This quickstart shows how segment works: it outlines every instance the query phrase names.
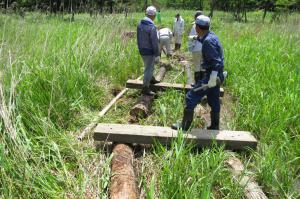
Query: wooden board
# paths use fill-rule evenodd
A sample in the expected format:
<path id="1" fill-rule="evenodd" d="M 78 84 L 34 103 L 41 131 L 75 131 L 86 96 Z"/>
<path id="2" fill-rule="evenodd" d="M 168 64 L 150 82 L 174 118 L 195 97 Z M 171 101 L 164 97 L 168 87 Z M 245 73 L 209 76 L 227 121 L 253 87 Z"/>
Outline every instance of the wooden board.
<path id="1" fill-rule="evenodd" d="M 170 144 L 171 140 L 177 137 L 178 132 L 168 127 L 148 126 L 133 125 L 121 124 L 98 124 L 94 132 L 94 139 L 100 141 L 108 141 L 124 143 L 154 144 L 154 139 L 166 145 Z M 194 141 L 197 145 L 201 147 L 210 146 L 214 141 L 218 144 L 225 144 L 226 149 L 244 149 L 245 147 L 256 148 L 257 144 L 257 140 L 252 136 L 250 132 L 241 131 L 215 130 L 192 129 L 189 133 L 185 133 L 184 136 L 187 140 Z"/>
<path id="2" fill-rule="evenodd" d="M 186 90 L 187 91 L 192 89 L 191 85 L 175 84 L 173 84 L 165 82 L 161 82 L 154 85 L 150 85 L 151 90 L 156 91 L 162 91 L 167 89 L 171 89 L 180 90 L 178 91 Z M 126 86 L 127 88 L 138 89 L 142 89 L 143 85 L 143 81 L 139 80 L 129 80 L 126 82 Z M 224 89 L 222 88 L 220 88 L 220 95 L 221 97 L 224 96 Z"/>
<path id="3" fill-rule="evenodd" d="M 161 82 L 154 85 L 150 85 L 151 90 L 156 91 L 162 91 L 167 89 L 184 90 L 190 90 L 192 87 L 190 85 L 174 84 L 169 83 L 165 82 Z M 142 89 L 143 85 L 143 81 L 139 80 L 128 80 L 126 83 L 126 87 L 129 88 L 138 89 Z"/>
<path id="4" fill-rule="evenodd" d="M 245 198 L 248 199 L 267 199 L 267 197 L 262 190 L 258 184 L 252 176 L 247 172 L 245 172 L 245 170 L 244 166 L 240 160 L 238 158 L 234 157 L 231 157 L 226 161 L 229 166 L 230 166 L 231 170 L 231 172 L 234 178 L 240 185 L 240 186 L 244 188 L 245 192 Z"/>

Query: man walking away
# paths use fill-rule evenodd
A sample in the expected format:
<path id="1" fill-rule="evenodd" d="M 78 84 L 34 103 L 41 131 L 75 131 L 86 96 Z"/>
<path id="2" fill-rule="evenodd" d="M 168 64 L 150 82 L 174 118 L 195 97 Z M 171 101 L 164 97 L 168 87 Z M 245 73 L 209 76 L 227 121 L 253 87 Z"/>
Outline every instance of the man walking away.
<path id="1" fill-rule="evenodd" d="M 186 95 L 185 102 L 186 100 L 186 106 L 184 110 L 184 115 L 181 123 L 172 125 L 172 129 L 177 129 L 181 128 L 185 131 L 189 129 L 193 120 L 194 109 L 201 100 L 206 94 L 208 103 L 211 108 L 211 125 L 207 129 L 219 130 L 220 110 L 220 102 L 219 98 L 220 90 L 220 84 L 217 83 L 218 77 L 222 83 L 224 80 L 223 72 L 224 66 L 224 62 L 223 49 L 220 42 L 218 37 L 214 33 L 209 30 L 210 25 L 210 21 L 209 17 L 203 15 L 199 15 L 196 20 L 196 30 L 198 35 L 198 39 L 202 44 L 202 50 L 203 62 L 202 67 L 206 70 L 205 77 L 197 82 L 194 88 L 200 88 L 205 85 L 205 89 L 201 89 L 195 92 L 194 89 L 190 90 Z"/>
<path id="2" fill-rule="evenodd" d="M 175 51 L 180 49 L 181 47 L 182 40 L 182 36 L 184 31 L 184 21 L 182 17 L 181 17 L 179 13 L 175 16 L 175 18 L 173 27 L 173 31 L 175 40 Z"/>
<path id="3" fill-rule="evenodd" d="M 157 29 L 153 21 L 155 19 L 156 13 L 156 8 L 152 6 L 149 6 L 146 10 L 146 17 L 143 18 L 140 22 L 137 28 L 137 40 L 139 51 L 142 57 L 144 64 L 144 74 L 142 94 L 143 94 L 152 96 L 156 94 L 150 90 L 150 83 L 154 84 L 158 83 L 153 76 L 154 66 L 154 64 L 159 62 L 160 55 L 158 43 Z"/>
<path id="4" fill-rule="evenodd" d="M 171 46 L 171 42 L 173 35 L 173 34 L 169 28 L 163 28 L 158 31 L 159 40 L 160 52 L 162 52 L 164 47 L 165 47 L 166 51 L 165 53 L 167 57 L 170 57 L 172 54 Z"/>
<path id="5" fill-rule="evenodd" d="M 202 61 L 202 44 L 197 40 L 198 36 L 196 30 L 196 25 L 194 21 L 193 24 L 193 25 L 188 38 L 188 48 L 190 53 L 191 51 L 192 55 L 192 59 L 194 67 L 194 77 L 195 83 L 199 80 L 203 78 L 204 78 L 205 70 L 201 67 Z M 197 18 L 197 17 L 203 14 L 202 11 L 196 11 L 195 15 L 194 16 L 195 22 Z"/>

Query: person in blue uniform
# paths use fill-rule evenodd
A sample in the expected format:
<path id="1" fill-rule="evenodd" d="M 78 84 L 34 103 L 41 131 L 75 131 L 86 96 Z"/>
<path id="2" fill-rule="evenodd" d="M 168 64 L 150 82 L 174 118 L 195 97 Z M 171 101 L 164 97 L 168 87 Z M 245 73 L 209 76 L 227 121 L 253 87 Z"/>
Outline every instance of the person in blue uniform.
<path id="1" fill-rule="evenodd" d="M 211 108 L 211 125 L 207 129 L 219 130 L 220 112 L 220 102 L 219 98 L 220 92 L 220 85 L 224 80 L 223 72 L 224 66 L 224 58 L 223 49 L 218 37 L 210 30 L 210 18 L 203 15 L 199 15 L 195 21 L 196 25 L 197 38 L 202 44 L 202 51 L 203 61 L 202 66 L 205 70 L 205 75 L 203 79 L 198 80 L 195 84 L 194 88 L 199 88 L 206 85 L 204 89 L 197 90 L 193 89 L 188 92 L 185 99 L 186 104 L 182 121 L 181 123 L 173 124 L 171 128 L 176 129 L 182 128 L 182 130 L 187 131 L 190 127 L 193 121 L 194 109 L 204 96 L 207 96 L 208 103 Z"/>

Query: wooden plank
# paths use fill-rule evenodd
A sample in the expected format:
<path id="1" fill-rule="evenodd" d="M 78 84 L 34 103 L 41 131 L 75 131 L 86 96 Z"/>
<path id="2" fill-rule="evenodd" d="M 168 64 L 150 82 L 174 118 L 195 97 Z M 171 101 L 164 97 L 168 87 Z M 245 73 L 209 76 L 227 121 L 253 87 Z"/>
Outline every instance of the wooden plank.
<path id="1" fill-rule="evenodd" d="M 113 150 L 113 156 L 111 164 L 111 172 L 112 174 L 110 180 L 109 190 L 109 194 L 111 199 L 118 199 L 123 198 L 125 199 L 138 198 L 138 191 L 136 182 L 136 178 L 133 165 L 133 161 L 134 155 L 133 150 L 129 145 L 125 144 L 115 144 Z"/>
<path id="2" fill-rule="evenodd" d="M 170 144 L 171 140 L 177 137 L 178 132 L 168 127 L 150 126 L 131 125 L 123 124 L 98 124 L 94 132 L 94 139 L 101 141 L 110 141 L 124 143 L 153 144 L 155 139 L 163 144 Z M 187 140 L 194 141 L 199 147 L 210 146 L 214 141 L 218 144 L 225 144 L 226 149 L 244 149 L 245 147 L 256 148 L 257 144 L 257 140 L 252 136 L 250 132 L 241 131 L 217 130 L 213 130 L 193 129 L 184 135 Z"/>
<path id="3" fill-rule="evenodd" d="M 192 87 L 189 85 L 185 85 L 185 86 L 181 84 L 173 84 L 165 82 L 160 82 L 162 83 L 153 84 L 155 85 L 150 85 L 151 90 L 156 91 L 162 91 L 167 89 L 184 90 L 190 90 Z M 142 89 L 143 85 L 143 81 L 139 80 L 128 80 L 126 83 L 126 87 L 129 88 L 138 89 Z"/>
<path id="4" fill-rule="evenodd" d="M 245 172 L 245 169 L 242 163 L 238 158 L 234 157 L 230 157 L 227 161 L 227 163 L 230 167 L 231 168 L 231 172 L 235 180 L 244 188 L 245 192 L 245 198 L 250 199 L 267 199 L 267 197 L 262 190 L 258 184 L 254 179 L 253 176 L 250 175 Z"/>
<path id="5" fill-rule="evenodd" d="M 150 85 L 151 90 L 156 91 L 163 91 L 167 89 L 173 89 L 181 91 L 183 90 L 187 91 L 192 89 L 191 85 L 175 84 L 165 82 L 161 82 L 153 85 Z M 142 89 L 143 85 L 143 81 L 139 80 L 129 80 L 126 82 L 126 86 L 127 88 L 136 89 Z M 221 97 L 224 96 L 224 89 L 222 88 L 220 88 L 220 95 Z"/>

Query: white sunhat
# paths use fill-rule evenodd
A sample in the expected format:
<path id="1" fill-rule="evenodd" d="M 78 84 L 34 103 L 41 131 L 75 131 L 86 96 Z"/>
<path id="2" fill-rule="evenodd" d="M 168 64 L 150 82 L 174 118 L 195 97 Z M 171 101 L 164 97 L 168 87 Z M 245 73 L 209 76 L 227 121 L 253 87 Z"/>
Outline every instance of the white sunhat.
<path id="1" fill-rule="evenodd" d="M 210 18 L 206 16 L 202 15 L 201 15 L 197 17 L 195 23 L 200 26 L 209 27 L 210 27 Z"/>
<path id="2" fill-rule="evenodd" d="M 148 8 L 147 6 L 146 13 L 146 14 L 152 16 L 156 15 L 156 11 L 157 11 L 155 7 L 153 6 L 149 6 Z"/>

